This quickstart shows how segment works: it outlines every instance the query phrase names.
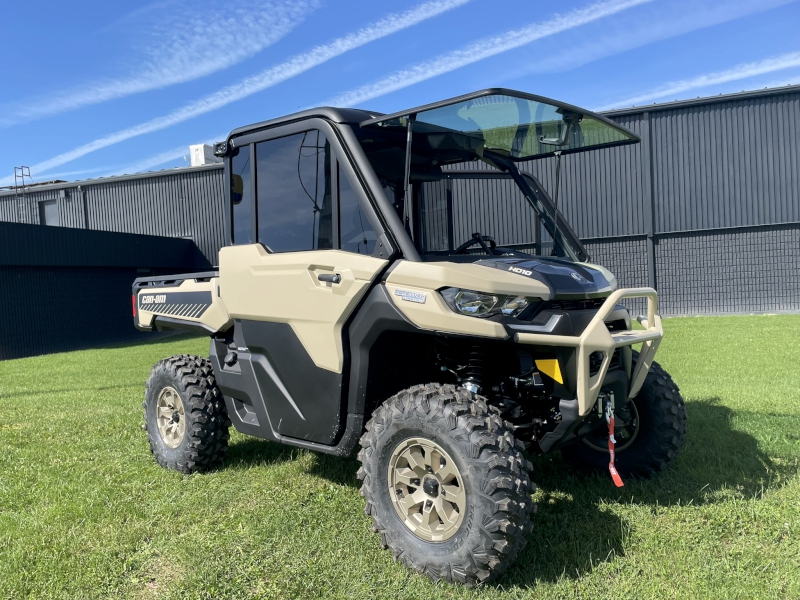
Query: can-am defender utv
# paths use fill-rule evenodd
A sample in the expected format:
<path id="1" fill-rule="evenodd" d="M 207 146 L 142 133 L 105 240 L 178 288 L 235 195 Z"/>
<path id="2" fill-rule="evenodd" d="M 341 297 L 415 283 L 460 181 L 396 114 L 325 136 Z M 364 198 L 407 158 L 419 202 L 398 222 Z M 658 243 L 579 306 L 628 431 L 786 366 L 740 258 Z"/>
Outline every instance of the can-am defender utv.
<path id="1" fill-rule="evenodd" d="M 227 244 L 220 250 L 218 271 L 136 279 L 133 302 L 136 327 L 145 330 L 172 328 L 200 332 L 211 336 L 210 359 L 181 354 L 156 364 L 145 387 L 145 421 L 151 449 L 160 465 L 186 473 L 209 469 L 223 460 L 231 423 L 243 433 L 325 453 L 348 456 L 359 443 L 361 491 L 383 546 L 408 567 L 437 579 L 472 585 L 492 579 L 515 559 L 531 526 L 531 464 L 522 454 L 561 451 L 568 461 L 594 469 L 610 470 L 619 486 L 621 477 L 648 477 L 662 471 L 675 457 L 685 436 L 685 406 L 671 377 L 652 360 L 663 334 L 653 288 L 619 289 L 612 273 L 594 264 L 558 209 L 558 182 L 552 198 L 537 179 L 519 168 L 521 162 L 566 154 L 638 142 L 637 135 L 599 115 L 561 102 L 511 90 L 491 89 L 386 116 L 361 110 L 320 108 L 234 130 L 214 151 L 225 159 Z M 623 299 L 646 298 L 647 314 L 639 319 L 644 329 L 633 330 Z"/>

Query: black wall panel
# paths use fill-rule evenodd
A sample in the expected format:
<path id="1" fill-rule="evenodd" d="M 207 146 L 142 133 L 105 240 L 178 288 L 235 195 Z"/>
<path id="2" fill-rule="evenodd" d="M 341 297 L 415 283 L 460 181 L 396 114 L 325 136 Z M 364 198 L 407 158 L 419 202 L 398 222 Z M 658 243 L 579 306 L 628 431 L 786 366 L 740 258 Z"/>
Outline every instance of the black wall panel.
<path id="1" fill-rule="evenodd" d="M 587 240 L 584 244 L 589 253 L 592 263 L 602 265 L 615 275 L 619 286 L 627 288 L 642 287 L 649 287 L 647 265 L 647 243 L 644 236 L 607 240 Z M 646 313 L 644 300 L 638 299 L 631 299 L 623 302 L 632 312 L 634 316 Z"/>
<path id="2" fill-rule="evenodd" d="M 131 311 L 131 288 L 135 277 L 201 270 L 209 265 L 191 240 L 11 223 L 0 223 L 0 360 L 151 338 L 163 334 L 139 332 L 134 328 Z"/>
<path id="3" fill-rule="evenodd" d="M 92 347 L 121 342 L 144 340 L 159 335 L 140 332 L 134 329 L 131 312 L 131 284 L 137 276 L 137 269 L 128 267 L 58 267 L 0 266 L 0 360 Z"/>
<path id="4" fill-rule="evenodd" d="M 739 312 L 771 312 L 800 310 L 800 225 L 791 225 L 685 234 L 676 234 L 660 237 L 656 249 L 656 262 L 659 281 L 658 289 L 663 313 L 669 315 L 691 315 Z"/>

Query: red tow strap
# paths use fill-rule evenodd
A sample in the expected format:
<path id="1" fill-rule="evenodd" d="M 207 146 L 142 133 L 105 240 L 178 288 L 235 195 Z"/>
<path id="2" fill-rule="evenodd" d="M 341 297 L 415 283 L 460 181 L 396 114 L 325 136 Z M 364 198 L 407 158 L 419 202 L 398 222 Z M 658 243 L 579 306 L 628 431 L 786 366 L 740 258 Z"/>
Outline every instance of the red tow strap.
<path id="1" fill-rule="evenodd" d="M 609 430 L 608 446 L 610 459 L 609 462 L 609 471 L 614 482 L 617 487 L 623 487 L 624 484 L 615 466 L 615 443 L 616 443 L 614 435 L 614 418 L 612 410 L 607 410 L 606 414 L 606 418 L 608 422 Z"/>

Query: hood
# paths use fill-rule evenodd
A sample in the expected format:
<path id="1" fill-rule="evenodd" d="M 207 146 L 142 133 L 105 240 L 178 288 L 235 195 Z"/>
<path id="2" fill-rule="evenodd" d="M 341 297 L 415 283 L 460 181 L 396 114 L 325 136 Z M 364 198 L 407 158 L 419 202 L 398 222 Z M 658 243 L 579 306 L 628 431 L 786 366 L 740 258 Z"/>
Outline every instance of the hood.
<path id="1" fill-rule="evenodd" d="M 617 289 L 616 279 L 604 268 L 584 263 L 576 263 L 557 258 L 543 257 L 533 258 L 496 258 L 480 260 L 474 264 L 505 271 L 542 282 L 550 288 L 550 299 L 576 300 L 603 297 Z"/>

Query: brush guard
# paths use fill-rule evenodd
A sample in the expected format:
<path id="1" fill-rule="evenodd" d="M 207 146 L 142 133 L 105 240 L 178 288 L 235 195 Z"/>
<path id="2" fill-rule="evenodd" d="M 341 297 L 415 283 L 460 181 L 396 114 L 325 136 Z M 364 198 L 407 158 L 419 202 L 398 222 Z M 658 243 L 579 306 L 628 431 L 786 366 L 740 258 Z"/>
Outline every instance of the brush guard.
<path id="1" fill-rule="evenodd" d="M 577 391 L 578 411 L 581 416 L 586 416 L 595 406 L 615 349 L 642 343 L 640 354 L 631 374 L 628 398 L 634 398 L 640 390 L 652 364 L 656 352 L 663 336 L 661 317 L 657 315 L 657 292 L 651 288 L 631 288 L 614 291 L 606 300 L 580 336 L 567 336 L 520 332 L 514 335 L 516 343 L 552 346 L 573 347 L 577 348 Z M 638 319 L 645 330 L 612 332 L 606 327 L 605 320 L 620 301 L 627 298 L 643 298 L 647 299 L 647 317 Z M 595 352 L 601 352 L 604 356 L 601 366 L 595 375 L 590 374 L 590 356 Z"/>

